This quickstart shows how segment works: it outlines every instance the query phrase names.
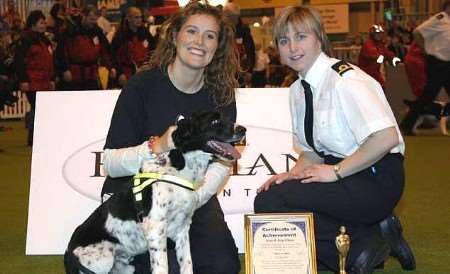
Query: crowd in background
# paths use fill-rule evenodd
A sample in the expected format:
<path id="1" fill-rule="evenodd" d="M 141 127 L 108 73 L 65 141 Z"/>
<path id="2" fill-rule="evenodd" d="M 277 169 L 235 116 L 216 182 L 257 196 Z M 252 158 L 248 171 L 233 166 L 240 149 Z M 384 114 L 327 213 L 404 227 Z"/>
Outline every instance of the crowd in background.
<path id="1" fill-rule="evenodd" d="M 33 110 L 26 121 L 33 121 L 34 97 L 36 90 L 80 90 L 121 88 L 134 73 L 144 65 L 159 39 L 157 30 L 153 24 L 153 18 L 143 13 L 140 9 L 132 7 L 127 10 L 117 27 L 113 27 L 107 16 L 107 9 L 103 6 L 99 11 L 94 5 L 67 10 L 63 4 L 54 4 L 47 17 L 40 11 L 32 11 L 26 21 L 22 21 L 14 6 L 14 1 L 9 1 L 7 10 L 0 18 L 0 106 L 13 103 L 15 98 L 10 91 L 19 90 L 25 92 Z M 236 47 L 239 53 L 241 70 L 238 76 L 240 87 L 287 87 L 297 79 L 297 74 L 281 63 L 277 49 L 271 45 L 263 49 L 261 44 L 254 41 L 249 27 L 243 24 L 238 6 L 232 6 L 227 11 L 236 28 Z M 413 93 L 418 97 L 423 90 L 425 74 L 422 50 L 414 45 L 412 33 L 417 24 L 413 19 L 403 22 L 394 19 L 379 25 L 383 34 L 377 43 L 385 50 L 386 61 L 397 56 L 406 66 L 407 73 L 410 77 Z M 371 38 L 371 29 L 366 33 L 361 33 L 354 36 L 349 35 L 345 42 L 338 42 L 334 45 L 352 49 L 353 55 L 347 61 L 363 66 L 360 56 L 364 54 L 364 46 Z M 379 76 L 369 73 L 384 85 L 383 67 Z M 31 68 L 35 63 L 47 69 L 47 73 L 38 68 Z M 41 21 L 43 25 L 37 32 L 35 24 Z M 28 122 L 31 135 L 32 123 Z M 375 70 L 380 71 L 379 65 Z"/>
<path id="2" fill-rule="evenodd" d="M 237 32 L 244 39 L 238 40 L 237 48 L 240 53 L 242 68 L 245 72 L 240 82 L 242 87 L 286 87 L 295 79 L 295 75 L 286 67 L 281 64 L 276 49 L 271 45 L 262 49 L 260 44 L 253 41 L 250 30 L 241 20 L 238 8 L 228 12 L 235 16 L 235 23 Z M 12 64 L 11 62 L 14 50 L 20 39 L 21 34 L 24 30 L 25 25 L 12 5 L 0 18 L 0 74 L 4 76 L 5 68 Z M 395 19 L 380 25 L 385 29 L 386 34 L 383 38 L 383 42 L 388 50 L 404 62 L 413 40 L 412 33 L 417 24 L 413 19 L 403 22 Z M 66 33 L 80 21 L 82 16 L 81 9 L 66 11 L 64 6 L 60 4 L 55 4 L 46 19 L 47 28 L 45 33 L 51 42 L 55 52 L 62 33 Z M 117 32 L 108 19 L 106 7 L 102 7 L 99 11 L 96 10 L 97 25 L 103 32 L 108 42 L 107 49 L 111 51 L 111 56 L 115 56 L 114 47 L 110 48 L 113 38 Z M 356 35 L 348 35 L 345 42 L 336 42 L 335 45 L 340 46 L 353 47 L 357 55 L 367 36 L 367 33 L 360 33 Z M 152 18 L 144 16 L 140 12 L 140 18 L 142 26 L 148 29 L 152 26 Z M 124 83 L 116 78 L 108 84 L 108 88 L 120 87 Z M 127 16 L 123 15 L 118 28 L 123 31 L 126 26 Z M 63 72 L 59 71 L 60 67 L 56 65 L 56 81 L 60 81 Z M 158 34 L 153 31 L 147 31 L 155 42 Z M 346 61 L 354 61 L 358 58 L 355 56 Z M 12 72 L 9 68 L 7 71 Z M 113 62 L 118 60 L 110 60 Z"/>

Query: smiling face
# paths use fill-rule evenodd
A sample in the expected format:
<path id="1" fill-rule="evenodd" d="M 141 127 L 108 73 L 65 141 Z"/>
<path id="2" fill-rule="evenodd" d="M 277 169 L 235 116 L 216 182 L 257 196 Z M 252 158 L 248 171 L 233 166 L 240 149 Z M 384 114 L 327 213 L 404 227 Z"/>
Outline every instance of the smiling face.
<path id="1" fill-rule="evenodd" d="M 298 72 L 303 76 L 305 76 L 307 72 L 313 64 L 318 56 L 322 52 L 321 48 L 322 46 L 320 41 L 314 33 L 306 30 L 299 26 L 294 26 L 289 22 L 286 33 L 278 38 L 277 43 L 280 55 L 281 62 Z"/>
<path id="2" fill-rule="evenodd" d="M 203 70 L 212 60 L 218 46 L 219 36 L 219 26 L 215 18 L 212 16 L 204 14 L 196 14 L 189 17 L 186 22 L 182 25 L 180 29 L 175 35 L 174 40 L 176 47 L 176 56 L 174 64 L 176 66 L 181 66 L 193 70 Z"/>

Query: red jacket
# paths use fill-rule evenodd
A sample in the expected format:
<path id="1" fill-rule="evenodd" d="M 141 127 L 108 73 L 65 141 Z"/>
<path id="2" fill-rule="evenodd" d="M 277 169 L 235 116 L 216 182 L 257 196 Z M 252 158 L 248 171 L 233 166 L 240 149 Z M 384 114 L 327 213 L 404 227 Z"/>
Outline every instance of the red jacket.
<path id="1" fill-rule="evenodd" d="M 101 65 L 111 68 L 111 56 L 109 44 L 101 29 L 96 26 L 90 29 L 84 28 L 79 22 L 78 24 L 67 29 L 58 45 L 57 52 L 57 58 L 60 63 L 59 73 L 70 70 L 72 74 L 72 81 L 77 82 L 88 80 L 98 80 L 98 66 Z"/>
<path id="2" fill-rule="evenodd" d="M 426 81 L 426 67 L 425 56 L 422 49 L 414 43 L 412 43 L 408 50 L 404 60 L 406 73 L 408 78 L 409 83 L 414 94 L 414 95 L 419 96 L 423 93 Z"/>
<path id="3" fill-rule="evenodd" d="M 115 58 L 114 65 L 119 75 L 124 73 L 128 79 L 135 73 L 137 68 L 138 68 L 148 61 L 150 53 L 156 46 L 156 41 L 145 27 L 140 28 L 135 32 L 125 27 L 118 31 L 115 35 L 112 42 L 112 51 Z"/>
<path id="4" fill-rule="evenodd" d="M 54 61 L 52 45 L 45 35 L 37 32 L 29 31 L 25 31 L 22 36 L 17 49 L 16 48 L 15 63 L 16 70 L 18 77 L 19 83 L 28 82 L 30 86 L 30 91 L 44 91 L 53 89 L 49 82 L 54 81 Z"/>
<path id="5" fill-rule="evenodd" d="M 361 49 L 358 60 L 358 66 L 364 71 L 375 79 L 384 87 L 385 79 L 381 73 L 380 68 L 381 64 L 377 63 L 377 60 L 381 54 L 384 56 L 384 61 L 390 61 L 396 56 L 392 52 L 387 49 L 382 41 L 377 42 L 369 37 L 364 43 Z"/>

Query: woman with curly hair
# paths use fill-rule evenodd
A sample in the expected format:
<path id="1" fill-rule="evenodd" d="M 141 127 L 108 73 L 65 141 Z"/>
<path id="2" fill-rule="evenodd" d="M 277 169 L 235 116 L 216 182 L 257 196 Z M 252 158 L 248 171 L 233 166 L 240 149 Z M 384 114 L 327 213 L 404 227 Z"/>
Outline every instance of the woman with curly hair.
<path id="1" fill-rule="evenodd" d="M 165 22 L 158 45 L 146 68 L 132 77 L 124 87 L 117 101 L 106 141 L 104 155 L 104 166 L 108 176 L 103 186 L 102 195 L 114 193 L 127 188 L 130 183 L 130 177 L 138 172 L 143 160 L 148 159 L 156 154 L 166 152 L 173 148 L 171 134 L 175 128 L 174 123 L 179 115 L 188 116 L 197 111 L 217 110 L 235 122 L 236 116 L 236 108 L 234 92 L 237 82 L 235 78 L 238 62 L 233 44 L 234 40 L 233 28 L 225 18 L 221 10 L 215 7 L 195 1 L 189 4 Z M 217 198 L 214 194 L 211 199 L 194 214 L 190 231 L 190 243 L 194 269 L 194 273 L 201 274 L 221 273 L 228 274 L 239 273 L 240 264 L 236 247 Z M 229 173 L 229 167 L 221 164 L 215 164 L 207 170 L 207 177 L 211 180 L 224 180 Z M 148 255 L 135 259 L 136 273 L 149 273 L 149 260 Z M 169 263 L 170 273 L 179 273 L 174 253 L 169 244 Z"/>

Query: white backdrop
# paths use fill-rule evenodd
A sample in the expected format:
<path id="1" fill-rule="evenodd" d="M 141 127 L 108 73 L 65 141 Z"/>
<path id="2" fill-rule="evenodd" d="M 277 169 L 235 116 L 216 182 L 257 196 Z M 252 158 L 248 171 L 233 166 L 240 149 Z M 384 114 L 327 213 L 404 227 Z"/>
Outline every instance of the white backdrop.
<path id="1" fill-rule="evenodd" d="M 63 254 L 73 230 L 89 216 L 92 211 L 98 206 L 101 187 L 104 180 L 102 168 L 102 150 L 108 129 L 112 113 L 119 91 L 75 91 L 71 92 L 43 92 L 37 94 L 37 104 L 31 174 L 26 254 L 30 255 L 47 254 Z M 238 113 L 237 122 L 247 127 L 247 143 L 245 147 L 241 147 L 242 155 L 237 168 L 229 179 L 223 190 L 217 194 L 226 216 L 226 220 L 232 232 L 240 251 L 244 253 L 244 214 L 253 212 L 253 202 L 257 188 L 269 177 L 271 172 L 283 172 L 295 162 L 286 155 L 298 156 L 292 148 L 291 123 L 288 104 L 288 89 L 239 89 L 237 99 Z"/>

